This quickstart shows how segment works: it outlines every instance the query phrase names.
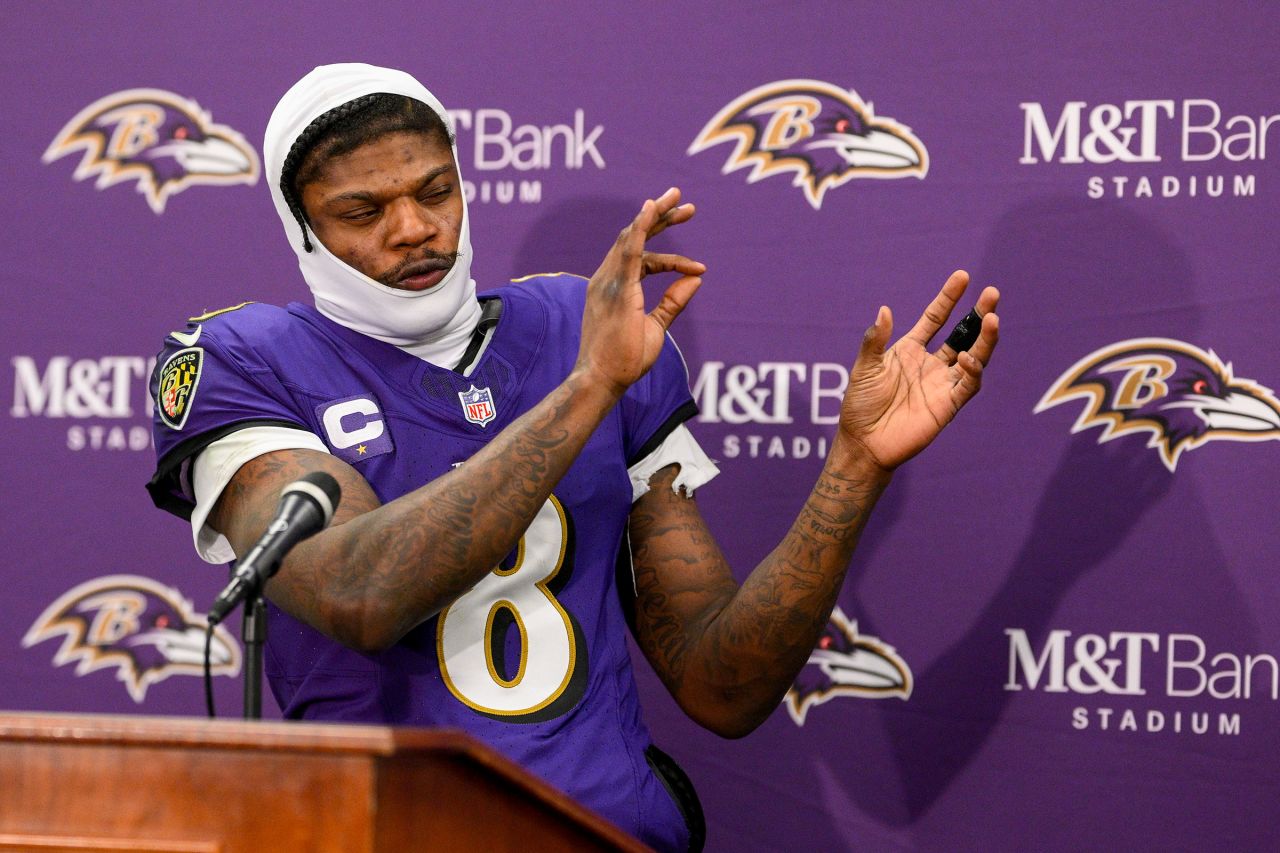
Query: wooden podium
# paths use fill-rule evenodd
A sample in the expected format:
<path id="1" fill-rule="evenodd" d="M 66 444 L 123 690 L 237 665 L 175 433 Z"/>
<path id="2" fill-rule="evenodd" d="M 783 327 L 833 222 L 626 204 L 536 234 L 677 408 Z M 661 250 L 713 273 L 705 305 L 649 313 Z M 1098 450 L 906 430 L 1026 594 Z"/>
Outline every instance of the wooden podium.
<path id="1" fill-rule="evenodd" d="M 198 853 L 285 851 L 360 853 L 379 851 L 527 851 L 648 850 L 638 841 L 466 735 L 449 731 L 321 724 L 241 722 L 149 717 L 0 714 L 0 851 Z"/>

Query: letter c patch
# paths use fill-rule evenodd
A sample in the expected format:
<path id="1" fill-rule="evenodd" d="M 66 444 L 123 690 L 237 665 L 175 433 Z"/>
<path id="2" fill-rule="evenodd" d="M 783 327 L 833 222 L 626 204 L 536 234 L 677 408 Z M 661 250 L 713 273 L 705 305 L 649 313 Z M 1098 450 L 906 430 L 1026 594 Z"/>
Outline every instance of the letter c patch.
<path id="1" fill-rule="evenodd" d="M 322 425 L 325 437 L 335 456 L 349 463 L 356 463 L 377 455 L 391 452 L 393 448 L 391 438 L 377 402 L 368 395 L 340 399 L 316 407 L 316 414 Z"/>

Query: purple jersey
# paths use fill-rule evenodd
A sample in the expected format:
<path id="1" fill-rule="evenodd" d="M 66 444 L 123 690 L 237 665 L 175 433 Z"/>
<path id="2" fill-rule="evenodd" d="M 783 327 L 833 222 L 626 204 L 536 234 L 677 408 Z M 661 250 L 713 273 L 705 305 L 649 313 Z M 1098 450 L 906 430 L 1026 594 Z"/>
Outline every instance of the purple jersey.
<path id="1" fill-rule="evenodd" d="M 688 839 L 678 810 L 643 754 L 650 740 L 641 715 L 630 663 L 616 569 L 632 497 L 627 471 L 695 411 L 682 358 L 669 339 L 653 369 L 631 388 L 601 424 L 508 558 L 465 595 L 381 654 L 352 651 L 272 606 L 266 668 L 272 689 L 287 718 L 462 728 L 496 748 L 656 848 L 680 849 Z M 576 362 L 586 282 L 565 275 L 520 281 L 488 295 L 502 301 L 501 319 L 470 377 L 441 369 L 384 343 L 339 326 L 304 304 L 282 308 L 255 304 L 199 319 L 180 340 L 168 338 L 152 381 L 158 467 L 150 488 L 158 506 L 190 516 L 189 463 L 205 445 L 239 428 L 267 424 L 295 427 L 318 435 L 332 453 L 360 471 L 383 503 L 408 493 L 465 461 L 564 380 Z"/>

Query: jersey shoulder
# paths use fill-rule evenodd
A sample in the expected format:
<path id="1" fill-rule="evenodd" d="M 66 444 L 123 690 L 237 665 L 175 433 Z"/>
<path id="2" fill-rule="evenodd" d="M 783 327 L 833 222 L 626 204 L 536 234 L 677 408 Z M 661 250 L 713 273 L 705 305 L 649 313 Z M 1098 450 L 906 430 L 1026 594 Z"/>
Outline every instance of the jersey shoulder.
<path id="1" fill-rule="evenodd" d="M 300 321 L 286 309 L 273 305 L 250 302 L 189 317 L 184 329 L 172 331 L 165 337 L 165 348 L 205 346 L 211 343 L 224 350 L 252 349 L 259 345 L 279 342 L 281 337 L 293 333 Z"/>
<path id="2" fill-rule="evenodd" d="M 649 371 L 628 389 L 616 411 L 621 420 L 627 462 L 630 466 L 656 448 L 677 426 L 699 413 L 690 391 L 687 365 L 673 337 L 666 334 L 661 352 Z M 576 338 L 581 327 L 589 279 L 563 272 L 528 276 L 514 280 L 499 292 L 506 298 L 509 293 L 513 302 L 528 300 L 542 304 L 549 315 L 549 327 L 557 334 L 566 359 L 576 355 Z"/>
<path id="3" fill-rule="evenodd" d="M 214 440 L 246 426 L 267 424 L 307 429 L 307 419 L 281 378 L 292 361 L 310 362 L 306 348 L 292 345 L 303 340 L 305 322 L 279 307 L 262 304 L 247 304 L 190 317 L 185 328 L 166 335 L 148 386 L 153 400 L 153 433 L 158 469 L 148 486 L 156 505 L 187 518 L 192 510 L 191 461 Z"/>
<path id="4" fill-rule="evenodd" d="M 569 312 L 580 320 L 585 301 L 589 280 L 579 275 L 561 272 L 535 274 L 513 279 L 496 294 L 506 298 L 526 298 L 534 300 L 546 307 L 552 313 Z"/>
<path id="5" fill-rule="evenodd" d="M 277 372 L 318 360 L 316 355 L 324 350 L 319 333 L 313 325 L 289 309 L 262 303 L 247 303 L 187 318 L 185 329 L 171 331 L 165 337 L 162 350 L 157 358 L 157 371 L 178 354 L 189 360 L 198 352 L 201 359 L 222 364 L 229 369 L 252 373 Z"/>

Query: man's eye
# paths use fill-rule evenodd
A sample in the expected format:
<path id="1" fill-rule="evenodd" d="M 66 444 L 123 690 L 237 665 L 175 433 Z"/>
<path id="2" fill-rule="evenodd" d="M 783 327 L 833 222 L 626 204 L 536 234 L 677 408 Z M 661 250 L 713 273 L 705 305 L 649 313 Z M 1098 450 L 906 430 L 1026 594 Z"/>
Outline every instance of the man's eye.
<path id="1" fill-rule="evenodd" d="M 452 192 L 452 185 L 445 184 L 443 185 L 435 185 L 423 191 L 421 197 L 423 201 L 441 201 L 447 198 Z"/>
<path id="2" fill-rule="evenodd" d="M 345 212 L 341 214 L 341 218 L 346 221 L 358 222 L 367 220 L 376 215 L 376 211 L 368 208 Z"/>

